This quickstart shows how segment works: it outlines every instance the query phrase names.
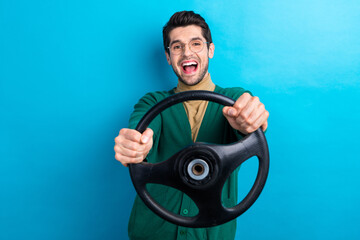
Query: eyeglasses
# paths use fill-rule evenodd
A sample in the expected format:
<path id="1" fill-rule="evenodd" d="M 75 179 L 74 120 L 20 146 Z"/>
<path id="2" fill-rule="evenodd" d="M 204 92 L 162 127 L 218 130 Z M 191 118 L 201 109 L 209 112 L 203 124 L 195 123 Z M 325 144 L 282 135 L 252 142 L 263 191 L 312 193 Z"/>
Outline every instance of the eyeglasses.
<path id="1" fill-rule="evenodd" d="M 203 42 L 202 40 L 198 39 L 193 39 L 195 40 L 191 40 L 188 44 L 189 48 L 192 52 L 197 53 L 203 50 L 205 44 L 210 43 L 208 42 Z M 167 48 L 169 49 L 171 54 L 175 55 L 179 55 L 180 54 L 185 50 L 185 46 L 186 44 L 179 42 L 175 42 L 177 43 L 174 43 L 170 46 Z"/>

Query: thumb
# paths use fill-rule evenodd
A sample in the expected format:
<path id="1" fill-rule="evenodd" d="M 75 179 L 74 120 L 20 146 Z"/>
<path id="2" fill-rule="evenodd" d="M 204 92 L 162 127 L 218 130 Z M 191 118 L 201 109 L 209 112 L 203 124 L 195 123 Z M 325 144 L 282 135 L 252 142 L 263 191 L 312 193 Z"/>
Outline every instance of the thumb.
<path id="1" fill-rule="evenodd" d="M 223 113 L 225 117 L 236 117 L 237 115 L 237 110 L 233 107 L 231 107 L 227 106 L 223 108 Z"/>
<path id="2" fill-rule="evenodd" d="M 153 137 L 153 133 L 152 129 L 148 128 L 147 128 L 143 133 L 141 137 L 141 141 L 144 145 L 145 144 Z"/>

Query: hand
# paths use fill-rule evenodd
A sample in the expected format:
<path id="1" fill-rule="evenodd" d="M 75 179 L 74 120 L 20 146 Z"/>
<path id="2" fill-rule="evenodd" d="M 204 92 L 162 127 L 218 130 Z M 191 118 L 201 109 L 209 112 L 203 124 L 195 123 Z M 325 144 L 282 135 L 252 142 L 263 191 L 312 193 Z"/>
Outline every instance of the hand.
<path id="1" fill-rule="evenodd" d="M 267 128 L 268 124 L 267 120 L 269 116 L 269 112 L 265 108 L 264 104 L 260 102 L 259 97 L 252 97 L 249 93 L 245 93 L 240 96 L 232 107 L 227 106 L 223 108 L 223 114 L 233 128 L 239 131 L 244 134 L 248 134 L 255 131 L 261 127 L 264 132 Z"/>
<path id="2" fill-rule="evenodd" d="M 148 127 L 142 134 L 136 130 L 124 128 L 120 130 L 119 135 L 115 139 L 115 144 L 114 148 L 115 154 L 115 159 L 121 162 L 125 166 L 127 167 L 129 163 L 139 163 L 143 161 L 146 157 L 152 147 L 153 143 L 153 131 Z"/>

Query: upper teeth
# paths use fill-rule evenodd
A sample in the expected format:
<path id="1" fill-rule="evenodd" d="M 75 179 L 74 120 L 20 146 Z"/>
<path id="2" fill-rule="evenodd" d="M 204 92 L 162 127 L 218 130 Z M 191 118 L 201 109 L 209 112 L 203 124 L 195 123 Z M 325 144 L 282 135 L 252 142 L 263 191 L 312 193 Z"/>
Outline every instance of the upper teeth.
<path id="1" fill-rule="evenodd" d="M 184 65 L 182 66 L 186 66 L 195 65 L 198 63 L 194 62 L 187 62 L 182 64 Z"/>

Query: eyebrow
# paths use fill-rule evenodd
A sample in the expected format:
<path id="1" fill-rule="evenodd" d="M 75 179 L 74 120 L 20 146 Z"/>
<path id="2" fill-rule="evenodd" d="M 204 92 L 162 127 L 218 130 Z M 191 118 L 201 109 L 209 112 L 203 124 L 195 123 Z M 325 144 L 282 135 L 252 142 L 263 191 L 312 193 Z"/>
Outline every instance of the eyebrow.
<path id="1" fill-rule="evenodd" d="M 179 40 L 175 40 L 171 42 L 170 42 L 169 46 L 170 46 L 175 43 L 183 43 L 183 42 Z M 204 40 L 199 37 L 193 37 L 195 38 L 191 38 L 189 42 L 193 40 L 199 40 L 203 41 Z"/>

